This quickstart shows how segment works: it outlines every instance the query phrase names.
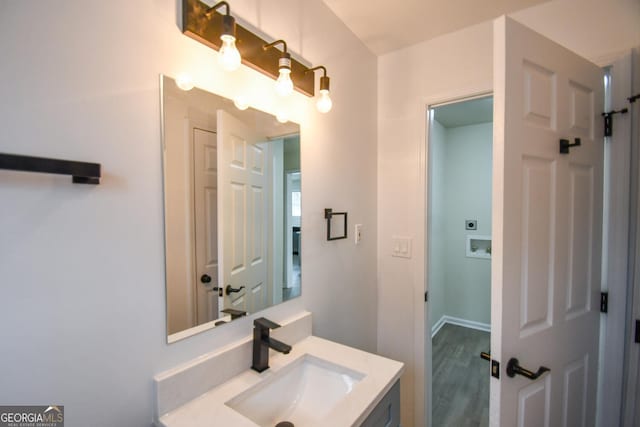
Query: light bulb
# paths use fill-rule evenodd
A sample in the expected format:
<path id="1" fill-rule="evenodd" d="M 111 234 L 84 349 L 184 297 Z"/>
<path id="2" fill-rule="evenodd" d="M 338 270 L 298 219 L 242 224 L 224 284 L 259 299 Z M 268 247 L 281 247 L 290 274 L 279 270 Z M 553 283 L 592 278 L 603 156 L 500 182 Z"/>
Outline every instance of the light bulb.
<path id="1" fill-rule="evenodd" d="M 287 114 L 283 111 L 278 111 L 276 114 L 276 118 L 278 122 L 283 123 L 283 124 L 288 122 L 288 118 Z"/>
<path id="2" fill-rule="evenodd" d="M 233 71 L 239 68 L 241 62 L 241 58 L 240 54 L 235 45 L 235 37 L 231 35 L 227 34 L 221 35 L 222 45 L 219 51 L 219 55 L 218 60 L 219 64 L 227 71 Z"/>
<path id="3" fill-rule="evenodd" d="M 234 105 L 240 110 L 245 110 L 249 107 L 249 103 L 247 98 L 242 95 L 238 95 L 234 100 Z"/>
<path id="4" fill-rule="evenodd" d="M 317 110 L 321 113 L 326 113 L 330 111 L 332 107 L 332 101 L 329 94 L 329 90 L 324 89 L 319 91 L 320 93 L 319 99 L 317 101 L 316 106 Z"/>
<path id="5" fill-rule="evenodd" d="M 193 81 L 190 75 L 186 73 L 180 73 L 176 78 L 176 86 L 182 90 L 187 91 L 193 89 L 194 85 Z"/>
<path id="6" fill-rule="evenodd" d="M 294 86 L 292 81 L 290 77 L 291 70 L 286 68 L 281 68 L 279 74 L 278 78 L 275 85 L 277 94 L 281 96 L 287 96 L 293 93 Z"/>

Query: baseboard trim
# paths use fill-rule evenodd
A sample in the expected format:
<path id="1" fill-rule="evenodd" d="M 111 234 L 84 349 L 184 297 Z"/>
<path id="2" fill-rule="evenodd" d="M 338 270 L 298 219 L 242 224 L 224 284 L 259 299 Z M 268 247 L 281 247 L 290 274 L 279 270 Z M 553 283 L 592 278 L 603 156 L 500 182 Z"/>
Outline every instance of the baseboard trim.
<path id="1" fill-rule="evenodd" d="M 431 332 L 432 339 L 446 323 L 487 332 L 491 332 L 491 325 L 489 324 L 479 322 L 455 317 L 446 315 L 443 315 L 433 326 Z"/>
<path id="2" fill-rule="evenodd" d="M 431 331 L 431 337 L 433 338 L 445 324 L 447 316 L 444 315 L 432 326 Z"/>

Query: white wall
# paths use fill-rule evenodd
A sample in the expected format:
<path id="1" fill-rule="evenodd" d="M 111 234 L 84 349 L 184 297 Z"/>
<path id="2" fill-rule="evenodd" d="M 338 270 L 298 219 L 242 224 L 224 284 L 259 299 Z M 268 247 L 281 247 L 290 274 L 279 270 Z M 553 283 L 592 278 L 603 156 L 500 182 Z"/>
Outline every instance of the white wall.
<path id="1" fill-rule="evenodd" d="M 491 283 L 491 259 L 470 258 L 466 256 L 466 234 L 491 235 L 492 137 L 492 122 L 474 125 L 446 128 L 445 145 L 445 199 L 444 204 L 445 216 L 445 243 L 443 247 L 445 254 L 445 315 L 490 325 Z M 468 218 L 477 220 L 477 230 L 471 231 L 465 229 L 465 222 Z"/>
<path id="2" fill-rule="evenodd" d="M 68 177 L 0 171 L 0 271 L 2 294 L 0 368 L 2 404 L 65 404 L 68 426 L 150 426 L 153 414 L 152 375 L 251 334 L 250 318 L 170 345 L 166 345 L 162 185 L 160 140 L 159 73 L 192 72 L 198 86 L 230 97 L 237 88 L 217 66 L 215 52 L 181 34 L 177 24 L 181 0 L 89 1 L 26 0 L 0 3 L 0 129 L 0 152 L 94 161 L 104 165 L 101 186 L 72 185 Z M 369 350 L 376 349 L 376 128 L 376 60 L 319 0 L 233 0 L 233 11 L 275 38 L 283 37 L 311 63 L 327 65 L 332 81 L 333 112 L 320 116 L 309 99 L 297 94 L 288 102 L 292 117 L 299 121 L 302 129 L 304 296 L 263 312 L 277 322 L 308 308 L 314 313 L 314 334 Z M 352 221 L 364 224 L 365 236 L 357 248 L 350 241 L 324 242 L 324 207 L 348 211 Z M 244 68 L 236 77 L 256 95 L 255 104 L 274 112 L 272 81 Z"/>
<path id="3" fill-rule="evenodd" d="M 418 343 L 425 339 L 418 333 L 424 326 L 424 305 L 422 297 L 425 284 L 425 204 L 425 113 L 427 104 L 490 90 L 492 86 L 492 22 L 487 22 L 382 56 L 378 60 L 378 155 L 379 317 L 378 352 L 408 363 L 402 381 L 402 417 L 404 427 L 424 425 L 424 352 Z M 514 18 L 586 57 L 596 60 L 640 43 L 640 4 L 634 1 L 600 2 L 593 0 L 556 0 L 513 14 Z M 413 258 L 409 260 L 390 256 L 391 237 L 397 234 L 413 236 Z"/>
<path id="4" fill-rule="evenodd" d="M 428 334 L 436 323 L 445 316 L 486 324 L 490 324 L 490 282 L 491 276 L 490 259 L 470 258 L 466 256 L 466 235 L 491 235 L 492 123 L 445 128 L 433 119 L 430 130 L 430 149 L 431 179 L 429 183 L 431 193 L 430 204 L 431 225 L 429 229 L 430 261 L 428 265 L 429 291 L 430 297 Z M 477 219 L 478 229 L 472 231 L 464 229 L 466 219 Z"/>

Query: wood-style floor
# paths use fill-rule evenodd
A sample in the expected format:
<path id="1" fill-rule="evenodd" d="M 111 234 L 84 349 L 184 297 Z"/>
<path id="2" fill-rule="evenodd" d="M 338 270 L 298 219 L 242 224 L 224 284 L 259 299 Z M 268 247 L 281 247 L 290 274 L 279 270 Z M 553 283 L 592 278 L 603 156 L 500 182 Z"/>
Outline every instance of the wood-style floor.
<path id="1" fill-rule="evenodd" d="M 449 324 L 445 324 L 433 338 L 432 371 L 432 413 L 433 427 L 448 427 L 487 426 L 489 419 L 489 362 L 480 358 L 480 351 L 490 352 L 490 333 Z"/>
<path id="2" fill-rule="evenodd" d="M 297 297 L 301 295 L 301 271 L 300 258 L 298 254 L 293 254 L 292 258 L 293 266 L 293 274 L 291 287 L 283 287 L 283 302 L 293 298 Z"/>

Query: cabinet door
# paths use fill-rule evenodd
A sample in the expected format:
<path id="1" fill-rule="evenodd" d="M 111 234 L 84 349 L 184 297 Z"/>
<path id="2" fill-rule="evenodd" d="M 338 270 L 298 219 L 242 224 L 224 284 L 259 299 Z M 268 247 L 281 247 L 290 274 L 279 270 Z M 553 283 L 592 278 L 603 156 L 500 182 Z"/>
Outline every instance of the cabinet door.
<path id="1" fill-rule="evenodd" d="M 361 425 L 361 427 L 399 427 L 400 423 L 400 390 L 399 381 L 397 381 L 388 393 L 384 397 L 367 418 Z"/>

